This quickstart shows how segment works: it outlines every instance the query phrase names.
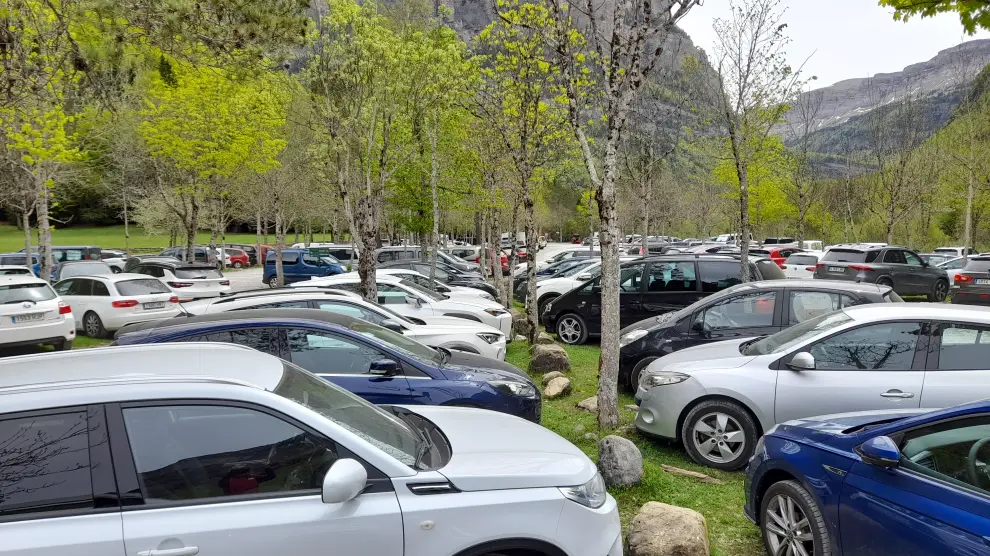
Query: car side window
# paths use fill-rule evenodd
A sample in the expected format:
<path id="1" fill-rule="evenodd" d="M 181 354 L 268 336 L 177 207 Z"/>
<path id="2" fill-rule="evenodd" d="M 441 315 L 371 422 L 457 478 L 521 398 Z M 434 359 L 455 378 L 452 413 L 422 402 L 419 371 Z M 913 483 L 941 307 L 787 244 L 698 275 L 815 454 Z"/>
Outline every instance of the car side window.
<path id="1" fill-rule="evenodd" d="M 733 261 L 699 261 L 699 272 L 702 283 L 702 291 L 706 293 L 715 293 L 741 283 L 741 274 L 740 263 Z"/>
<path id="2" fill-rule="evenodd" d="M 349 303 L 329 301 L 320 301 L 318 306 L 320 310 L 360 319 L 380 325 L 386 319 L 378 314 L 358 306 Z"/>
<path id="3" fill-rule="evenodd" d="M 110 295 L 109 291 L 106 285 L 102 282 L 97 280 L 92 280 L 92 295 L 95 296 L 109 297 Z"/>
<path id="4" fill-rule="evenodd" d="M 655 262 L 650 264 L 650 273 L 648 279 L 647 291 L 652 293 L 665 292 L 694 292 L 697 288 L 697 278 L 693 262 Z"/>
<path id="5" fill-rule="evenodd" d="M 319 266 L 326 266 L 322 259 L 316 256 L 308 254 L 303 255 L 303 261 L 306 265 L 321 267 Z"/>
<path id="6" fill-rule="evenodd" d="M 263 328 L 249 328 L 227 331 L 221 331 L 209 333 L 192 338 L 187 338 L 183 341 L 202 341 L 231 343 L 248 347 L 268 354 L 280 355 L 277 332 L 271 329 Z"/>
<path id="7" fill-rule="evenodd" d="M 893 264 L 906 264 L 905 256 L 903 251 L 899 250 L 887 250 L 884 255 L 883 262 Z"/>
<path id="8" fill-rule="evenodd" d="M 794 325 L 842 308 L 849 307 L 860 304 L 859 300 L 848 295 L 818 291 L 791 291 L 789 295 L 789 325 Z"/>
<path id="9" fill-rule="evenodd" d="M 942 266 L 943 269 L 950 270 L 957 270 L 963 268 L 964 264 L 964 260 L 960 258 L 953 261 L 947 263 Z"/>
<path id="10" fill-rule="evenodd" d="M 302 329 L 287 329 L 288 347 L 292 362 L 315 374 L 334 374 L 357 375 L 368 374 L 373 361 L 389 358 L 382 353 L 360 342 L 316 330 Z"/>
<path id="11" fill-rule="evenodd" d="M 296 265 L 299 261 L 299 253 L 283 253 L 283 265 Z"/>
<path id="12" fill-rule="evenodd" d="M 938 423 L 908 432 L 900 441 L 901 455 L 901 464 L 904 468 L 952 485 L 967 489 L 975 489 L 985 494 L 990 494 L 990 470 L 986 464 L 990 459 L 990 415 L 977 416 Z"/>
<path id="13" fill-rule="evenodd" d="M 234 310 L 274 309 L 306 309 L 310 308 L 308 301 L 285 301 L 283 302 L 277 302 L 240 307 Z"/>
<path id="14" fill-rule="evenodd" d="M 940 324 L 941 335 L 937 370 L 985 370 L 990 360 L 990 327 L 958 323 L 956 324 Z"/>
<path id="15" fill-rule="evenodd" d="M 641 291 L 643 276 L 645 269 L 645 264 L 636 264 L 623 267 L 620 270 L 620 292 L 633 293 Z"/>
<path id="16" fill-rule="evenodd" d="M 815 359 L 817 370 L 911 370 L 917 344 L 922 328 L 921 324 L 916 322 L 890 322 L 865 326 L 838 334 L 817 343 L 808 350 Z"/>
<path id="17" fill-rule="evenodd" d="M 721 300 L 697 314 L 695 327 L 701 326 L 704 331 L 712 331 L 730 329 L 762 327 L 772 326 L 776 300 L 777 292 L 755 292 L 736 296 Z"/>
<path id="18" fill-rule="evenodd" d="M 152 265 L 142 265 L 136 268 L 134 272 L 148 275 L 161 278 L 165 277 L 164 269 L 160 267 Z"/>
<path id="19" fill-rule="evenodd" d="M 409 294 L 404 290 L 394 285 L 379 283 L 378 286 L 378 303 L 385 304 L 402 305 L 406 303 L 406 299 Z"/>
<path id="20" fill-rule="evenodd" d="M 922 261 L 913 253 L 907 251 L 903 251 L 903 256 L 906 262 L 906 264 L 920 266 L 922 265 Z"/>
<path id="21" fill-rule="evenodd" d="M 70 279 L 61 282 L 57 284 L 54 288 L 57 294 L 61 296 L 70 295 L 69 293 L 75 281 L 75 280 Z"/>
<path id="22" fill-rule="evenodd" d="M 174 405 L 124 408 L 122 413 L 142 493 L 147 505 L 206 499 L 262 494 L 319 492 L 326 472 L 338 458 L 336 445 L 331 441 L 303 430 L 275 416 L 248 408 L 204 405 Z"/>
<path id="23" fill-rule="evenodd" d="M 880 251 L 867 251 L 864 262 L 867 263 L 875 262 L 878 257 L 879 257 Z"/>
<path id="24" fill-rule="evenodd" d="M 88 296 L 92 294 L 92 287 L 93 281 L 88 279 L 75 279 L 67 295 L 80 296 Z"/>

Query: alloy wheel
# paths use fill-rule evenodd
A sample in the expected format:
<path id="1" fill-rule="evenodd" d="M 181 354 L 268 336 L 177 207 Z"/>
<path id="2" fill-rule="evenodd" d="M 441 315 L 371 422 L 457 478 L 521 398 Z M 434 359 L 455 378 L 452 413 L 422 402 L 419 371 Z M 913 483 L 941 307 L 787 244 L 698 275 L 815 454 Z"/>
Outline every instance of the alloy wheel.
<path id="1" fill-rule="evenodd" d="M 100 334 L 101 324 L 98 317 L 94 314 L 89 314 L 85 319 L 85 328 L 87 336 L 92 337 L 98 337 Z"/>
<path id="2" fill-rule="evenodd" d="M 764 520 L 764 531 L 772 556 L 811 556 L 815 554 L 815 542 L 810 521 L 796 501 L 786 494 L 778 494 L 768 503 Z"/>
<path id="3" fill-rule="evenodd" d="M 564 343 L 571 344 L 575 343 L 580 340 L 582 333 L 582 325 L 578 322 L 576 318 L 568 316 L 561 319 L 558 324 L 557 329 L 558 335 Z"/>
<path id="4" fill-rule="evenodd" d="M 714 412 L 701 417 L 695 424 L 692 430 L 693 442 L 699 454 L 706 459 L 715 463 L 728 463 L 739 457 L 746 447 L 746 438 L 745 433 L 738 421 L 726 413 Z"/>
<path id="5" fill-rule="evenodd" d="M 937 302 L 941 302 L 945 301 L 947 294 L 947 284 L 941 280 L 936 283 L 934 289 L 934 297 Z"/>

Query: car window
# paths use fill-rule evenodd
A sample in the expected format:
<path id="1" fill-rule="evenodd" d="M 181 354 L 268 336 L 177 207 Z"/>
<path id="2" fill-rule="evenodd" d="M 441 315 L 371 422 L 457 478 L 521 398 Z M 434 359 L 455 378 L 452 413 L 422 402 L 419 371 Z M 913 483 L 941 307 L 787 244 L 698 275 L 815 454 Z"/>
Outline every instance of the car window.
<path id="1" fill-rule="evenodd" d="M 307 309 L 311 307 L 307 301 L 282 301 L 280 302 L 274 302 L 240 307 L 233 310 L 244 310 L 267 309 Z"/>
<path id="2" fill-rule="evenodd" d="M 883 261 L 884 263 L 895 264 L 906 264 L 905 256 L 903 251 L 899 250 L 887 250 L 884 254 Z"/>
<path id="3" fill-rule="evenodd" d="M 362 335 L 379 341 L 386 344 L 403 354 L 428 364 L 438 366 L 444 362 L 439 351 L 424 345 L 403 335 L 373 324 L 362 322 L 353 322 L 348 328 Z"/>
<path id="4" fill-rule="evenodd" d="M 921 266 L 922 262 L 915 254 L 907 251 L 903 251 L 902 254 L 907 264 Z"/>
<path id="5" fill-rule="evenodd" d="M 90 431 L 87 412 L 82 411 L 27 417 L 0 419 L 0 515 L 17 514 L 88 508 L 94 508 L 89 445 L 90 435 L 98 432 Z"/>
<path id="6" fill-rule="evenodd" d="M 294 493 L 301 491 L 319 492 L 325 473 L 338 458 L 335 443 L 303 430 L 274 416 L 247 408 L 203 405 L 175 405 L 123 409 L 123 417 L 142 493 L 147 504 L 259 494 Z"/>
<path id="7" fill-rule="evenodd" d="M 831 249 L 821 257 L 821 261 L 828 262 L 847 262 L 851 263 L 872 262 L 876 257 L 879 251 L 874 251 L 868 252 L 859 250 L 841 249 Z M 872 256 L 870 261 L 867 260 L 869 254 Z"/>
<path id="8" fill-rule="evenodd" d="M 907 469 L 965 489 L 974 489 L 985 494 L 990 494 L 990 475 L 987 471 L 985 463 L 990 461 L 990 443 L 986 442 L 990 435 L 990 416 L 980 415 L 973 417 L 952 420 L 931 425 L 906 433 L 901 441 L 901 464 Z"/>
<path id="9" fill-rule="evenodd" d="M 88 279 L 76 279 L 73 283 L 67 295 L 78 296 L 87 296 L 92 295 L 92 287 L 93 281 Z"/>
<path id="10" fill-rule="evenodd" d="M 421 286 L 403 277 L 400 283 L 422 296 L 435 301 L 441 301 L 447 298 L 444 296 Z M 399 289 L 394 286 L 389 286 L 392 288 Z M 381 288 L 381 283 L 378 288 Z"/>
<path id="11" fill-rule="evenodd" d="M 849 307 L 860 304 L 859 300 L 848 295 L 817 291 L 791 291 L 789 295 L 790 300 L 789 325 L 798 324 L 842 308 Z"/>
<path id="12" fill-rule="evenodd" d="M 698 263 L 700 277 L 702 284 L 702 291 L 706 293 L 714 293 L 735 285 L 742 283 L 741 275 L 740 263 L 736 261 L 702 261 Z"/>
<path id="13" fill-rule="evenodd" d="M 86 262 L 64 265 L 60 271 L 60 277 L 64 278 L 87 275 L 109 275 L 113 273 L 111 268 L 107 264 L 100 261 Z"/>
<path id="14" fill-rule="evenodd" d="M 938 370 L 986 370 L 990 357 L 990 327 L 981 326 L 970 324 L 955 323 L 955 324 L 941 324 L 941 344 L 939 349 Z"/>
<path id="15" fill-rule="evenodd" d="M 303 254 L 303 262 L 308 265 L 315 266 L 326 266 L 327 264 L 325 260 L 317 256 L 309 254 Z"/>
<path id="16" fill-rule="evenodd" d="M 332 301 L 320 301 L 318 306 L 320 310 L 364 320 L 376 324 L 380 324 L 387 319 L 378 314 L 364 308 L 349 303 Z"/>
<path id="17" fill-rule="evenodd" d="M 783 353 L 794 347 L 823 334 L 831 330 L 849 323 L 852 319 L 843 312 L 839 311 L 822 315 L 786 329 L 745 346 L 741 352 L 745 355 L 764 355 L 774 353 Z"/>
<path id="18" fill-rule="evenodd" d="M 939 265 L 939 268 L 950 270 L 957 270 L 963 268 L 964 262 L 963 258 L 958 258 Z"/>
<path id="19" fill-rule="evenodd" d="M 0 276 L 13 275 L 31 275 L 32 273 L 30 269 L 24 268 L 0 268 Z"/>
<path id="20" fill-rule="evenodd" d="M 360 375 L 369 373 L 371 362 L 388 358 L 385 354 L 360 342 L 317 330 L 303 329 L 287 329 L 289 355 L 293 363 L 315 374 L 329 374 Z"/>
<path id="21" fill-rule="evenodd" d="M 185 338 L 184 341 L 204 341 L 230 343 L 246 346 L 256 350 L 275 355 L 279 355 L 278 336 L 273 330 L 265 328 L 248 328 L 229 331 L 217 331 L 193 338 Z"/>
<path id="22" fill-rule="evenodd" d="M 768 259 L 759 260 L 754 263 L 759 273 L 758 275 L 751 272 L 754 278 L 759 275 L 764 280 L 769 280 L 786 279 L 786 276 L 775 261 Z"/>
<path id="23" fill-rule="evenodd" d="M 213 268 L 177 268 L 173 271 L 176 278 L 183 279 L 213 279 L 222 278 L 223 276 L 220 271 Z"/>
<path id="24" fill-rule="evenodd" d="M 168 293 L 171 291 L 161 281 L 149 279 L 135 279 L 116 282 L 115 286 L 120 295 L 129 296 Z"/>
<path id="25" fill-rule="evenodd" d="M 650 273 L 648 279 L 647 291 L 655 293 L 662 292 L 693 292 L 697 290 L 697 278 L 693 262 L 652 262 L 650 266 Z"/>
<path id="26" fill-rule="evenodd" d="M 720 300 L 703 311 L 698 313 L 694 327 L 699 327 L 706 331 L 762 327 L 772 326 L 776 300 L 776 292 L 755 292 Z"/>
<path id="27" fill-rule="evenodd" d="M 863 326 L 831 337 L 815 344 L 808 351 L 815 357 L 816 369 L 821 370 L 906 370 L 912 367 L 917 341 L 921 331 L 921 323 L 892 322 Z"/>
<path id="28" fill-rule="evenodd" d="M 106 297 L 110 296 L 109 290 L 105 284 L 101 281 L 97 280 L 92 280 L 92 296 L 101 296 Z"/>
<path id="29" fill-rule="evenodd" d="M 965 270 L 971 272 L 990 272 L 990 258 L 970 258 L 965 266 Z M 960 258 L 960 267 L 962 262 Z"/>
<path id="30" fill-rule="evenodd" d="M 801 253 L 790 254 L 786 260 L 784 265 L 803 266 L 815 266 L 818 262 L 818 257 L 814 255 L 810 255 Z"/>
<path id="31" fill-rule="evenodd" d="M 145 274 L 152 276 L 161 278 L 165 276 L 164 270 L 162 267 L 151 265 L 140 265 L 133 270 L 134 273 Z"/>
<path id="32" fill-rule="evenodd" d="M 71 279 L 58 282 L 53 288 L 59 296 L 63 296 L 68 295 L 75 281 Z"/>

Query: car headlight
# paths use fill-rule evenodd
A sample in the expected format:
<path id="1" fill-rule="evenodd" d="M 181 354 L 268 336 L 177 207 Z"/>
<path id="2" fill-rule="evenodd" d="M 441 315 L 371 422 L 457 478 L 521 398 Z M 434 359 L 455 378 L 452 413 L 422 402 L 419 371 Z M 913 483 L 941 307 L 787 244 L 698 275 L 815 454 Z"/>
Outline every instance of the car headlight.
<path id="1" fill-rule="evenodd" d="M 497 333 L 491 333 L 484 332 L 480 333 L 477 333 L 476 336 L 484 340 L 489 344 L 493 344 L 501 340 L 503 336 Z"/>
<path id="2" fill-rule="evenodd" d="M 583 485 L 570 487 L 563 487 L 559 488 L 560 492 L 567 498 L 573 501 L 590 508 L 596 509 L 604 505 L 607 498 L 607 493 L 604 481 L 599 472 L 592 479 Z"/>
<path id="3" fill-rule="evenodd" d="M 505 380 L 496 380 L 487 382 L 496 389 L 506 394 L 518 397 L 527 397 L 525 398 L 535 397 L 536 393 L 536 389 L 533 385 L 522 382 Z"/>
<path id="4" fill-rule="evenodd" d="M 481 298 L 491 301 L 495 301 L 495 297 L 490 294 L 486 292 L 485 292 L 480 295 Z"/>
<path id="5" fill-rule="evenodd" d="M 640 385 L 643 389 L 648 390 L 652 388 L 660 386 L 678 384 L 690 378 L 688 375 L 672 372 L 660 372 L 647 374 L 642 377 L 640 381 Z"/>
<path id="6" fill-rule="evenodd" d="M 637 329 L 639 330 L 634 330 L 622 336 L 619 343 L 620 348 L 624 347 L 634 342 L 648 334 L 648 330 L 644 329 Z"/>
<path id="7" fill-rule="evenodd" d="M 504 315 L 508 313 L 506 310 L 497 308 L 494 308 L 490 309 L 485 309 L 485 312 L 493 316 L 498 317 L 502 315 Z"/>

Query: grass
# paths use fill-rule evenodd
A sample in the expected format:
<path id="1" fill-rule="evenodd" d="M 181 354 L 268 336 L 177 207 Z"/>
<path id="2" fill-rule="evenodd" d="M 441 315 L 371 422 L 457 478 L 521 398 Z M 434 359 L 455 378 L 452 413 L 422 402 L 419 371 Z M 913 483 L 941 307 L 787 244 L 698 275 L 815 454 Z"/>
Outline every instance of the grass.
<path id="1" fill-rule="evenodd" d="M 125 247 L 124 227 L 120 225 L 103 227 L 79 227 L 56 229 L 52 232 L 54 245 L 95 245 L 105 248 L 121 249 Z M 169 239 L 167 235 L 148 235 L 142 227 L 130 226 L 130 238 L 129 245 L 131 249 L 150 251 L 159 251 L 168 247 Z M 0 225 L 0 253 L 15 252 L 25 247 L 23 232 L 14 226 L 8 225 Z M 225 243 L 241 243 L 254 244 L 257 238 L 255 234 L 226 234 Z M 208 244 L 210 236 L 209 232 L 199 232 L 197 240 L 199 244 Z M 32 239 L 33 245 L 37 245 L 37 233 Z"/>
<path id="2" fill-rule="evenodd" d="M 632 396 L 623 392 L 620 396 L 620 414 L 623 426 L 618 433 L 636 443 L 644 456 L 644 476 L 642 484 L 632 487 L 610 489 L 611 494 L 617 499 L 623 524 L 627 525 L 642 505 L 651 500 L 694 509 L 706 517 L 712 556 L 755 556 L 763 554 L 759 531 L 743 516 L 744 493 L 742 472 L 724 472 L 695 465 L 680 446 L 642 437 L 625 427 L 633 422 L 636 413 L 624 407 L 634 403 Z M 544 401 L 543 424 L 581 448 L 594 460 L 597 456 L 597 440 L 583 438 L 587 432 L 597 433 L 596 416 L 575 407 L 577 402 L 595 395 L 597 388 L 597 372 L 600 349 L 596 346 L 564 346 L 569 353 L 572 369 L 569 375 L 573 389 L 570 395 L 562 399 Z M 698 471 L 724 481 L 724 485 L 713 485 L 667 473 L 660 468 L 662 464 Z M 507 361 L 526 370 L 530 357 L 527 343 L 514 342 L 508 346 Z M 540 376 L 533 376 L 539 385 Z"/>

